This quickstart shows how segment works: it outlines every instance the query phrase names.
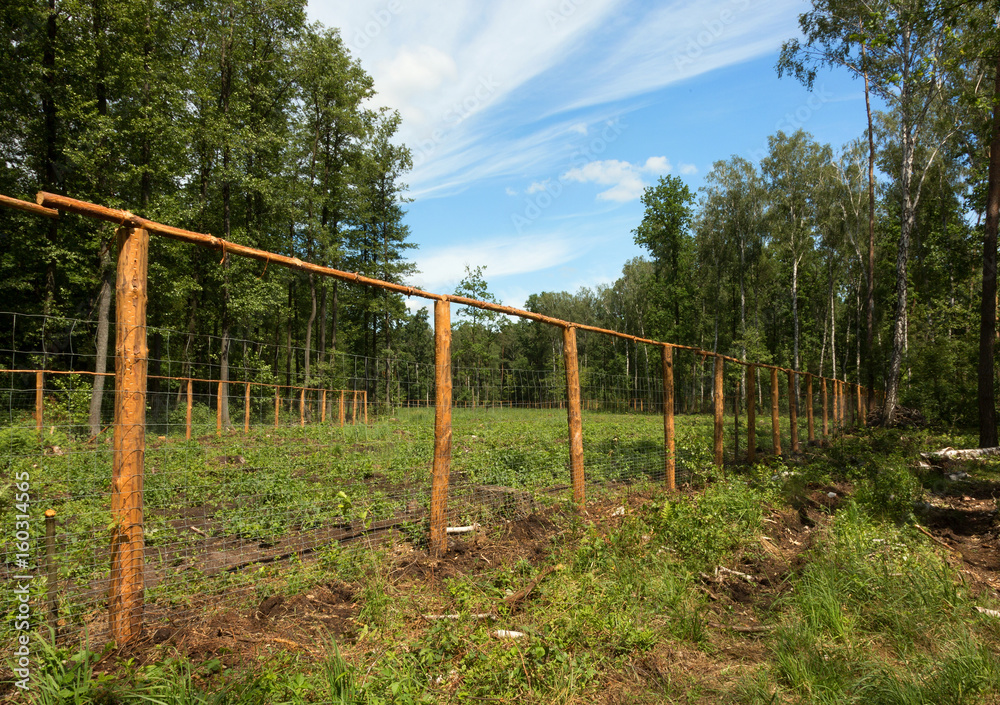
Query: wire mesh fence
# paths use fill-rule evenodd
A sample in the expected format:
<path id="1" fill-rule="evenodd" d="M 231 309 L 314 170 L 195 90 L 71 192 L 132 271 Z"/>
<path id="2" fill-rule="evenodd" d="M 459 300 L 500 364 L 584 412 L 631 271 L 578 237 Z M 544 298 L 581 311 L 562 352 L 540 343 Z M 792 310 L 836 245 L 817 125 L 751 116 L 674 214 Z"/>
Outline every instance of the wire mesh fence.
<path id="1" fill-rule="evenodd" d="M 391 536 L 425 542 L 430 504 L 434 440 L 434 366 L 409 360 L 332 354 L 251 340 L 229 340 L 231 355 L 226 368 L 218 361 L 222 340 L 149 327 L 145 335 L 152 341 L 145 401 L 142 554 L 135 559 L 143 576 L 146 628 L 189 616 L 205 595 L 253 592 L 260 567 L 318 558 L 352 544 L 377 542 Z M 0 331 L 10 340 L 37 342 L 0 348 L 0 401 L 0 457 L 6 469 L 3 575 L 9 584 L 51 573 L 47 580 L 27 580 L 36 623 L 47 618 L 64 638 L 107 638 L 112 571 L 115 376 L 94 374 L 94 322 L 0 313 Z M 827 402 L 796 387 L 801 379 L 773 369 L 723 363 L 694 350 L 673 350 L 673 389 L 668 393 L 659 349 L 628 341 L 624 375 L 581 366 L 580 377 L 584 462 L 588 484 L 664 482 L 670 465 L 679 484 L 712 467 L 719 447 L 726 465 L 748 458 L 750 413 L 754 414 L 756 453 L 788 452 L 793 446 L 790 420 L 795 409 L 798 442 L 809 440 L 809 410 L 826 410 L 832 430 L 852 408 L 829 388 Z M 453 441 L 447 516 L 449 526 L 507 521 L 527 516 L 547 502 L 572 497 L 564 368 L 539 370 L 454 367 Z M 13 591 L 2 640 L 13 640 L 20 601 Z M 673 453 L 664 443 L 668 394 L 672 395 Z M 46 544 L 41 510 L 54 512 L 55 539 Z"/>

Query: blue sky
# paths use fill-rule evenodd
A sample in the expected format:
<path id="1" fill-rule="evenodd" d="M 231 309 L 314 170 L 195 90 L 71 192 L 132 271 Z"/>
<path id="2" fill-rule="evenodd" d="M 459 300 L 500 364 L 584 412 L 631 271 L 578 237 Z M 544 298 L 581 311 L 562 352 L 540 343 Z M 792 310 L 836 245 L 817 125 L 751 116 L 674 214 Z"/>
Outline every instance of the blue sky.
<path id="1" fill-rule="evenodd" d="M 415 168 L 405 179 L 409 186 L 406 220 L 417 248 L 411 255 L 420 271 L 410 283 L 438 293 L 452 292 L 468 266 L 484 265 L 489 288 L 506 304 L 520 307 L 531 292 L 576 290 L 614 282 L 626 260 L 644 253 L 633 242 L 632 231 L 642 219 L 641 192 L 664 174 L 680 175 L 695 192 L 715 161 L 737 154 L 758 161 L 772 133 L 802 128 L 837 149 L 866 129 L 863 85 L 841 72 L 823 72 L 812 93 L 790 78 L 778 79 L 774 67 L 782 42 L 798 34 L 797 16 L 810 8 L 804 0 L 680 0 L 673 2 L 622 0 L 510 0 L 431 2 L 400 0 L 310 0 L 309 17 L 339 29 L 349 49 L 375 79 L 376 104 L 398 109 L 403 119 L 400 140 L 413 149 Z"/>

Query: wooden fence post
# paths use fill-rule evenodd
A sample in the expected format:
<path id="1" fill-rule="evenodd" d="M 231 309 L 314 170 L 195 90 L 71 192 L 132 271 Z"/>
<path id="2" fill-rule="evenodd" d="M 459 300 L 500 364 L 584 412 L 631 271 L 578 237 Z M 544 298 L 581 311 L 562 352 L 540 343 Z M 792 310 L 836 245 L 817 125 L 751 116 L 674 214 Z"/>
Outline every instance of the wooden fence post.
<path id="1" fill-rule="evenodd" d="M 833 410 L 833 434 L 835 438 L 839 434 L 840 426 L 839 397 L 839 382 L 834 378 L 832 382 Z"/>
<path id="2" fill-rule="evenodd" d="M 809 443 L 815 443 L 814 415 L 813 406 L 814 402 L 813 391 L 813 375 L 808 373 L 807 378 L 807 439 Z"/>
<path id="3" fill-rule="evenodd" d="M 357 413 L 358 405 L 358 392 L 356 388 L 353 392 L 352 409 L 352 425 L 356 425 L 357 421 L 358 411 Z M 450 346 L 450 340 L 449 343 Z"/>
<path id="4" fill-rule="evenodd" d="M 447 499 L 451 457 L 452 431 L 451 411 L 452 393 L 450 302 L 438 300 L 435 304 L 435 430 L 430 517 L 430 555 L 438 559 L 447 551 Z"/>
<path id="5" fill-rule="evenodd" d="M 143 493 L 145 440 L 146 383 L 148 359 L 146 331 L 148 237 L 147 230 L 123 227 L 118 230 L 118 246 L 116 308 L 116 377 L 111 509 L 112 521 L 110 586 L 108 606 L 111 636 L 119 647 L 134 640 L 141 634 L 143 624 L 144 576 Z"/>
<path id="6" fill-rule="evenodd" d="M 756 365 L 750 364 L 747 369 L 747 420 L 748 428 L 747 433 L 748 447 L 747 454 L 748 462 L 753 463 L 756 459 L 756 392 L 755 383 Z"/>
<path id="7" fill-rule="evenodd" d="M 856 396 L 857 419 L 855 425 L 866 426 L 866 420 L 863 415 L 862 396 L 862 387 L 858 384 L 853 385 Z"/>
<path id="8" fill-rule="evenodd" d="M 278 429 L 280 422 L 280 387 L 276 385 L 275 388 L 274 415 L 274 427 Z"/>
<path id="9" fill-rule="evenodd" d="M 363 421 L 364 425 L 368 425 L 368 407 L 367 390 L 363 390 Z"/>
<path id="10" fill-rule="evenodd" d="M 713 393 L 714 399 L 714 432 L 713 436 L 714 456 L 714 462 L 717 467 L 721 468 L 723 464 L 724 409 L 724 396 L 723 381 L 724 361 L 721 356 L 716 356 L 714 362 L 714 385 Z"/>
<path id="11" fill-rule="evenodd" d="M 251 398 L 251 383 L 247 381 L 245 392 L 245 402 L 244 425 L 244 432 L 249 433 L 250 420 Z"/>
<path id="12" fill-rule="evenodd" d="M 326 416 L 327 406 L 327 390 L 323 388 L 321 398 L 321 416 L 320 423 L 324 425 Z"/>
<path id="13" fill-rule="evenodd" d="M 40 370 L 36 372 L 36 387 L 35 408 L 36 428 L 38 433 L 41 434 L 43 430 L 43 403 L 44 372 Z"/>
<path id="14" fill-rule="evenodd" d="M 304 387 L 300 390 L 300 426 L 305 426 L 305 401 L 306 391 Z"/>
<path id="15" fill-rule="evenodd" d="M 186 440 L 191 440 L 192 431 L 193 394 L 193 379 L 187 378 L 187 385 L 186 432 Z"/>
<path id="16" fill-rule="evenodd" d="M 345 425 L 345 391 L 341 389 L 340 393 L 339 404 L 339 426 L 342 427 Z"/>
<path id="17" fill-rule="evenodd" d="M 221 436 L 222 432 L 222 407 L 223 383 L 220 379 L 218 383 L 217 392 L 217 436 Z"/>
<path id="18" fill-rule="evenodd" d="M 790 428 L 790 453 L 799 453 L 798 429 L 797 425 L 798 419 L 797 400 L 795 392 L 795 372 L 790 370 L 787 372 L 788 380 L 788 392 L 789 406 Z"/>
<path id="19" fill-rule="evenodd" d="M 771 367 L 771 398 L 772 435 L 773 451 L 777 456 L 782 454 L 780 435 L 779 408 L 778 373 L 777 368 Z"/>
<path id="20" fill-rule="evenodd" d="M 569 435 L 570 467 L 574 501 L 582 507 L 585 502 L 585 488 L 582 434 L 582 416 L 580 408 L 580 386 L 575 326 L 566 326 L 563 330 L 565 375 L 567 388 L 567 411 Z"/>
<path id="21" fill-rule="evenodd" d="M 673 348 L 669 345 L 664 345 L 662 349 L 663 382 L 664 392 L 664 431 L 665 453 L 665 482 L 667 489 L 672 490 L 676 488 L 675 440 L 674 431 L 674 388 L 673 365 Z"/>
<path id="22" fill-rule="evenodd" d="M 49 625 L 54 631 L 58 631 L 58 602 L 57 598 L 58 586 L 58 570 L 55 557 L 55 521 L 56 511 L 50 508 L 45 511 L 45 559 L 47 603 L 48 621 Z"/>

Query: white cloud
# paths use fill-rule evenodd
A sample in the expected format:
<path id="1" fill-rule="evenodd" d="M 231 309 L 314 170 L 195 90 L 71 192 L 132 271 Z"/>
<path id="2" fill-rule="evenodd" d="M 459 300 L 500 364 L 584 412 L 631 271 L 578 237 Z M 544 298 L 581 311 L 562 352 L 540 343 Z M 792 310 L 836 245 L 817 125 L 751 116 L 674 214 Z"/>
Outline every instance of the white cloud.
<path id="1" fill-rule="evenodd" d="M 679 173 L 683 175 L 692 175 L 697 173 L 698 169 L 696 165 L 684 163 L 679 163 Z"/>
<path id="2" fill-rule="evenodd" d="M 638 0 L 497 0 L 490 3 L 456 0 L 446 3 L 406 3 L 395 0 L 310 0 L 309 16 L 340 29 L 347 45 L 375 80 L 376 104 L 398 109 L 403 117 L 399 140 L 422 151 L 418 167 L 406 177 L 414 198 L 451 194 L 485 178 L 524 172 L 526 166 L 553 170 L 568 162 L 560 151 L 568 136 L 585 136 L 589 126 L 634 107 L 642 96 L 676 82 L 776 51 L 787 37 L 794 36 L 802 0 L 680 0 L 656 4 Z M 511 114 L 517 114 L 516 129 L 511 131 Z M 580 109 L 590 109 L 593 114 L 581 117 Z"/>
<path id="3" fill-rule="evenodd" d="M 506 187 L 505 190 L 506 195 L 511 196 L 517 196 L 518 192 L 514 189 L 510 187 Z"/>
<path id="4" fill-rule="evenodd" d="M 625 202 L 637 199 L 641 196 L 646 185 L 643 175 L 658 175 L 667 173 L 672 169 L 668 158 L 661 156 L 649 157 L 643 165 L 634 165 L 626 161 L 612 160 L 591 161 L 582 167 L 572 169 L 561 175 L 563 180 L 613 186 L 597 195 L 598 200 Z"/>
<path id="5" fill-rule="evenodd" d="M 550 180 L 546 180 L 542 182 L 534 182 L 530 184 L 526 190 L 526 194 L 530 195 L 536 193 L 547 190 L 548 185 Z"/>

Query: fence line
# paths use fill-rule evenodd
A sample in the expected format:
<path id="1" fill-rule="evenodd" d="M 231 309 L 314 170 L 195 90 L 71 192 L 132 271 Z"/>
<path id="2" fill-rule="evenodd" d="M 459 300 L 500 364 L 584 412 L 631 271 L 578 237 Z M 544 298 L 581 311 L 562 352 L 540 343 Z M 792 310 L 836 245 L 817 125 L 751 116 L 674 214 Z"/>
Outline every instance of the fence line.
<path id="1" fill-rule="evenodd" d="M 145 548 L 143 526 L 143 490 L 148 349 L 145 341 L 149 233 L 222 251 L 224 258 L 232 254 L 344 281 L 435 301 L 435 424 L 429 535 L 429 551 L 435 558 L 445 553 L 449 478 L 452 456 L 451 410 L 453 403 L 450 304 L 455 303 L 536 321 L 562 329 L 570 473 L 574 501 L 581 506 L 586 502 L 577 331 L 587 331 L 661 348 L 663 356 L 664 475 L 669 489 L 675 486 L 674 370 L 672 356 L 674 350 L 691 351 L 704 362 L 713 357 L 712 401 L 714 409 L 713 462 L 720 467 L 724 461 L 725 363 L 738 365 L 753 378 L 758 368 L 770 369 L 773 451 L 781 455 L 778 372 L 787 373 L 791 452 L 798 452 L 796 393 L 798 377 L 806 375 L 810 414 L 813 404 L 811 374 L 771 365 L 741 360 L 715 352 L 635 336 L 459 296 L 436 294 L 323 266 L 147 220 L 131 213 L 40 191 L 36 205 L 3 197 L 0 204 L 48 217 L 58 217 L 60 210 L 119 224 L 116 296 L 116 379 L 112 493 L 111 588 L 108 602 L 111 636 L 120 645 L 136 639 L 142 631 Z M 847 395 L 856 394 L 859 420 L 864 423 L 864 387 L 832 379 L 834 430 L 841 433 L 845 427 Z M 756 422 L 747 424 L 747 458 L 755 457 L 757 441 Z M 735 448 L 739 447 L 739 384 L 733 399 Z M 827 378 L 821 376 L 823 392 L 823 435 L 827 439 Z M 300 388 L 300 411 L 304 423 L 305 388 Z M 39 392 L 36 402 L 40 429 L 42 399 Z M 189 417 L 192 391 L 188 380 Z M 756 403 L 751 395 L 747 415 Z M 227 382 L 219 381 L 219 396 Z M 747 386 L 753 391 L 756 379 Z"/>

